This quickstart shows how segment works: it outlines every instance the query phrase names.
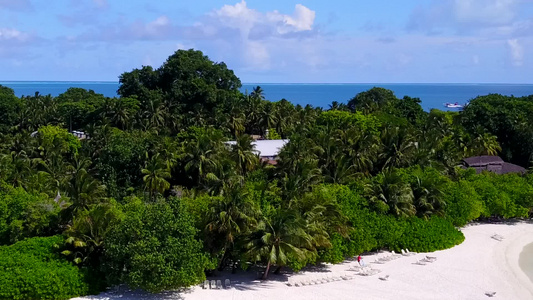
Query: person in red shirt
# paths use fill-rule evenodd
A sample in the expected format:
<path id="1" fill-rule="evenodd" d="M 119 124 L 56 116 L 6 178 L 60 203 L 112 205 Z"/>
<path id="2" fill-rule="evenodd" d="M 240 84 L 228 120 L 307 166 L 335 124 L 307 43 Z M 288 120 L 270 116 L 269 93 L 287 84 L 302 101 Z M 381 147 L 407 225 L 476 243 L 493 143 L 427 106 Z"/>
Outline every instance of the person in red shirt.
<path id="1" fill-rule="evenodd" d="M 361 256 L 359 255 L 357 259 L 358 262 L 360 266 L 364 267 L 365 265 L 365 264 Z"/>

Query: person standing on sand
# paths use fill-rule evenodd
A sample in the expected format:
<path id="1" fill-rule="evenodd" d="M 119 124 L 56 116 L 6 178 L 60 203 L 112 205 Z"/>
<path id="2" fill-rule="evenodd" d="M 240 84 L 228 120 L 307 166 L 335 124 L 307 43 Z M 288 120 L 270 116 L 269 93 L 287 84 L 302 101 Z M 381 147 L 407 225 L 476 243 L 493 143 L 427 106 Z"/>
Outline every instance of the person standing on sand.
<path id="1" fill-rule="evenodd" d="M 364 267 L 365 265 L 364 261 L 360 255 L 359 255 L 357 259 L 358 262 L 361 267 Z"/>

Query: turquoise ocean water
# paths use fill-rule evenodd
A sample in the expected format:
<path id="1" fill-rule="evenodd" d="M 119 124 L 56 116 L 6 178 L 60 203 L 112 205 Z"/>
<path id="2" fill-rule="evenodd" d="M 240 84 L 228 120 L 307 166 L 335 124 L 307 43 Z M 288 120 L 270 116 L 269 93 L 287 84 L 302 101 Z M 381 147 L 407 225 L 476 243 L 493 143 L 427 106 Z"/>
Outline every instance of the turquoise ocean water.
<path id="1" fill-rule="evenodd" d="M 524 96 L 533 94 L 533 84 L 272 84 L 248 83 L 243 85 L 242 92 L 251 92 L 256 85 L 261 86 L 268 100 L 277 101 L 284 98 L 295 104 L 305 105 L 309 104 L 327 108 L 332 101 L 346 102 L 360 92 L 365 91 L 375 86 L 386 88 L 394 91 L 397 97 L 401 98 L 406 95 L 421 98 L 423 107 L 426 111 L 432 108 L 444 109 L 443 104 L 447 102 L 464 104 L 479 95 L 486 95 L 492 93 L 497 93 L 505 95 Z M 25 81 L 23 82 L 0 82 L 0 84 L 14 89 L 17 96 L 32 95 L 36 92 L 45 95 L 49 94 L 56 96 L 64 92 L 70 87 L 78 87 L 86 89 L 90 89 L 109 97 L 117 97 L 118 82 L 39 82 Z"/>

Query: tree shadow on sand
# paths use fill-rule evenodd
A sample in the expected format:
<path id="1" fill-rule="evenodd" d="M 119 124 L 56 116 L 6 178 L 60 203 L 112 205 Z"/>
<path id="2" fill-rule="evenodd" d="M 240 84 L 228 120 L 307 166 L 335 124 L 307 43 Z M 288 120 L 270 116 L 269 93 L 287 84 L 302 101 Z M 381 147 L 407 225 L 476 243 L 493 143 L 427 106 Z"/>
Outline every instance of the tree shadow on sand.
<path id="1" fill-rule="evenodd" d="M 189 289 L 183 289 L 170 291 L 166 291 L 158 293 L 152 293 L 142 290 L 132 290 L 124 286 L 120 286 L 109 289 L 107 292 L 104 292 L 98 295 L 94 295 L 82 297 L 82 299 L 93 300 L 122 300 L 126 299 L 143 300 L 177 300 L 184 299 L 182 295 L 192 291 Z"/>

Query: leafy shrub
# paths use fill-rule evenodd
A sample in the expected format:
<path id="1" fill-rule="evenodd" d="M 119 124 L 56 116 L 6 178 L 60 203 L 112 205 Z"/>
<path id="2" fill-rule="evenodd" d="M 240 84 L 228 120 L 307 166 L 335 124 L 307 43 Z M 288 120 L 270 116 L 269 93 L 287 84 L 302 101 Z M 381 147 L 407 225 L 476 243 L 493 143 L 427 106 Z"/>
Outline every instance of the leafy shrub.
<path id="1" fill-rule="evenodd" d="M 39 235 L 46 235 L 53 233 L 54 229 L 53 223 L 56 219 L 60 207 L 45 195 L 34 195 L 27 192 L 22 188 L 2 187 L 3 191 L 0 191 L 0 245 L 12 244 L 27 237 Z"/>
<path id="2" fill-rule="evenodd" d="M 178 199 L 171 199 L 171 204 L 163 201 L 155 203 L 142 203 L 139 199 L 126 205 L 124 209 L 125 218 L 106 235 L 105 242 L 106 247 L 105 260 L 105 268 L 110 283 L 126 283 L 134 288 L 141 288 L 153 292 L 158 292 L 163 290 L 189 286 L 200 282 L 205 279 L 204 270 L 209 266 L 207 256 L 202 251 L 202 243 L 195 239 L 197 231 L 194 227 L 194 221 Z"/>
<path id="3" fill-rule="evenodd" d="M 0 299 L 68 299 L 73 297 L 87 294 L 90 290 L 86 280 L 87 277 L 84 272 L 61 257 L 58 253 L 58 246 L 64 242 L 63 237 L 58 236 L 43 238 L 32 238 L 22 241 L 10 246 L 0 246 Z"/>
<path id="4" fill-rule="evenodd" d="M 467 223 L 480 217 L 483 210 L 483 204 L 482 199 L 476 191 L 474 187 L 473 188 L 467 180 L 461 180 L 457 182 L 451 182 L 446 185 L 444 191 L 444 198 L 447 204 L 446 207 L 446 217 L 454 226 L 465 226 Z"/>
<path id="5" fill-rule="evenodd" d="M 389 248 L 399 251 L 405 248 L 418 252 L 430 252 L 450 248 L 463 242 L 464 240 L 464 234 L 458 230 L 448 221 L 439 217 L 433 217 L 427 221 L 419 218 L 411 218 L 406 220 L 403 234 L 397 239 L 389 243 Z"/>

